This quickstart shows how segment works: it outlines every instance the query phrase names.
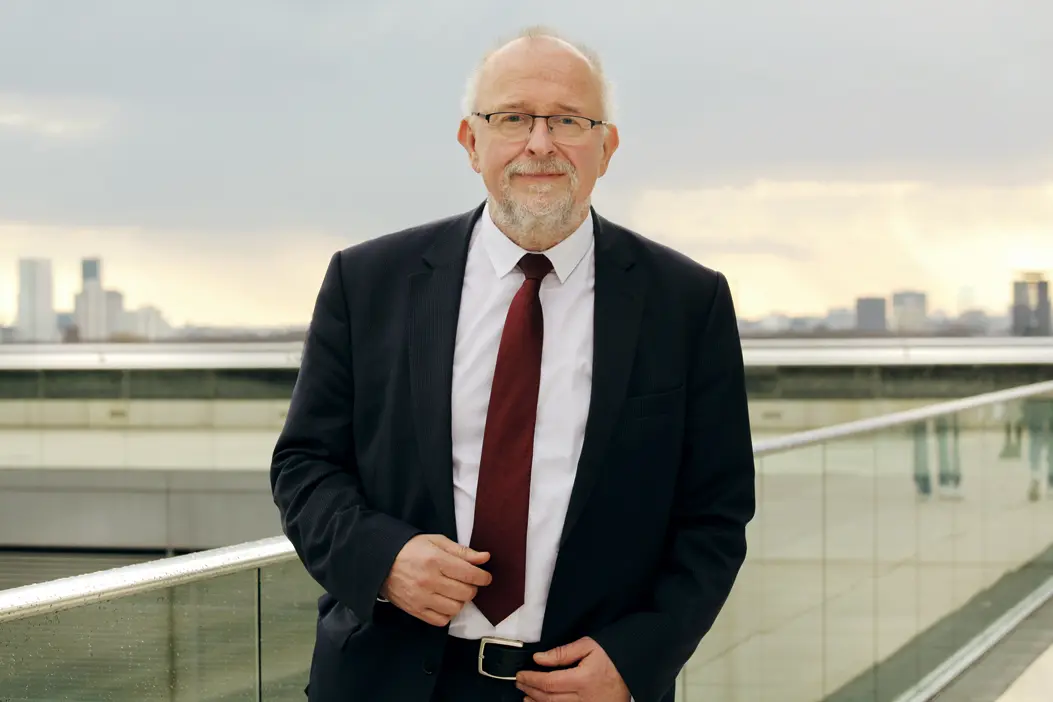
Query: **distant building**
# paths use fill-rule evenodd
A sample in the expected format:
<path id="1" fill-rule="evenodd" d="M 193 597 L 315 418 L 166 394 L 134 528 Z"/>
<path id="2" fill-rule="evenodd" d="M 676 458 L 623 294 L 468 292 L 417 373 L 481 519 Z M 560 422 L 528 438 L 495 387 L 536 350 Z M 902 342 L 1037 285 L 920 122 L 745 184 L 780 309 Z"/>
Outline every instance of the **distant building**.
<path id="1" fill-rule="evenodd" d="M 61 312 L 56 315 L 59 332 L 64 334 L 66 331 L 75 326 L 76 323 L 73 312 Z"/>
<path id="2" fill-rule="evenodd" d="M 886 306 L 885 298 L 866 297 L 856 299 L 856 329 L 861 332 L 876 333 L 883 333 L 888 330 Z"/>
<path id="3" fill-rule="evenodd" d="M 1036 325 L 1038 331 L 1038 335 L 1045 336 L 1053 336 L 1053 309 L 1051 309 L 1051 304 L 1049 284 L 1048 280 L 1041 280 L 1037 286 Z"/>
<path id="4" fill-rule="evenodd" d="M 1049 283 L 1041 273 L 1026 273 L 1013 283 L 1013 303 L 1011 311 L 1012 336 L 1053 336 L 1053 314 L 1051 310 Z"/>
<path id="5" fill-rule="evenodd" d="M 788 331 L 794 333 L 802 333 L 814 331 L 823 325 L 824 321 L 823 318 L 807 316 L 809 317 L 790 317 L 789 322 Z"/>
<path id="6" fill-rule="evenodd" d="M 826 317 L 825 323 L 828 329 L 839 331 L 847 331 L 855 328 L 856 324 L 856 316 L 853 310 L 846 308 L 836 308 L 829 311 Z"/>
<path id="7" fill-rule="evenodd" d="M 105 341 L 109 335 L 107 319 L 108 306 L 106 292 L 102 289 L 99 281 L 95 279 L 86 279 L 82 291 L 75 296 L 75 318 L 78 331 L 78 337 L 80 341 Z"/>
<path id="8" fill-rule="evenodd" d="M 157 308 L 147 306 L 134 311 L 127 312 L 124 316 L 125 322 L 124 333 L 136 338 L 153 341 L 158 340 L 169 339 L 175 336 L 174 331 Z"/>
<path id="9" fill-rule="evenodd" d="M 88 283 L 92 281 L 98 282 L 101 286 L 101 260 L 96 258 L 90 259 L 82 259 L 82 288 Z"/>
<path id="10" fill-rule="evenodd" d="M 22 342 L 43 343 L 53 343 L 59 340 L 59 334 L 54 307 L 54 288 L 51 261 L 43 259 L 20 259 L 19 264 L 19 282 L 18 315 L 15 326 L 15 340 Z"/>
<path id="11" fill-rule="evenodd" d="M 106 308 L 106 313 L 107 337 L 126 332 L 126 324 L 124 304 L 124 297 L 121 292 L 113 290 L 105 290 Z"/>
<path id="12" fill-rule="evenodd" d="M 989 332 L 992 324 L 986 313 L 981 310 L 972 310 L 961 314 L 959 318 L 959 323 L 961 327 L 974 334 L 985 334 Z"/>
<path id="13" fill-rule="evenodd" d="M 898 333 L 919 333 L 925 331 L 928 325 L 927 297 L 925 293 L 912 291 L 895 292 L 892 297 L 892 329 Z"/>

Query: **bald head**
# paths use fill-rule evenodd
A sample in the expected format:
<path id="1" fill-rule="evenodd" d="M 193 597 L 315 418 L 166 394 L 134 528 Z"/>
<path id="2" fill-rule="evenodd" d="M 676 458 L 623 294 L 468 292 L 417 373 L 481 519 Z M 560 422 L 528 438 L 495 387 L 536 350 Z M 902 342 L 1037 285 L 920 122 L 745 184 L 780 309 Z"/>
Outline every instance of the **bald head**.
<path id="1" fill-rule="evenodd" d="M 519 93 L 532 92 L 544 82 L 557 83 L 575 93 L 583 109 L 588 106 L 591 117 L 606 121 L 613 119 L 609 85 L 603 72 L 598 56 L 586 47 L 572 43 L 549 29 L 531 28 L 485 55 L 469 78 L 462 104 L 462 113 L 466 115 L 479 110 L 491 111 L 495 108 L 488 104 L 498 94 L 505 98 L 511 85 L 518 85 Z"/>

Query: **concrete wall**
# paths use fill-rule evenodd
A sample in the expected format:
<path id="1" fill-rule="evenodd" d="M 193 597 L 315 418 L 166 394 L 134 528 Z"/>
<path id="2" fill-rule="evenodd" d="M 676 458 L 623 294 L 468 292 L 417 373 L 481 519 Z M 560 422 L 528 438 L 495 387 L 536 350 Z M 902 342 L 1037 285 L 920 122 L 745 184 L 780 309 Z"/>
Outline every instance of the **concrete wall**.
<path id="1" fill-rule="evenodd" d="M 244 429 L 281 430 L 289 403 L 283 400 L 14 400 L 0 402 L 0 429 L 204 429 L 229 430 Z M 905 399 L 847 400 L 752 400 L 750 404 L 752 427 L 761 432 L 787 432 L 807 430 L 929 405 L 944 400 L 920 398 Z M 993 409 L 967 420 L 990 418 Z"/>
<path id="2" fill-rule="evenodd" d="M 281 534 L 280 518 L 271 498 L 267 471 L 93 469 L 95 468 L 34 470 L 0 469 L 0 547 L 190 550 L 218 547 Z"/>
<path id="3" fill-rule="evenodd" d="M 0 402 L 0 428 L 17 429 L 254 429 L 280 429 L 285 419 L 289 401 L 283 400 L 9 400 Z"/>

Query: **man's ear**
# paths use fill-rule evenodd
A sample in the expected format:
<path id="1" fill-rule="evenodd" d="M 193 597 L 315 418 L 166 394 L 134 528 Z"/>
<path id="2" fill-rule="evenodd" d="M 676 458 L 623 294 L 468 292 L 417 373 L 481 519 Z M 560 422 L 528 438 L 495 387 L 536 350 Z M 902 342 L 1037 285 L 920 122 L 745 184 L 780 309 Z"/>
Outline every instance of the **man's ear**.
<path id="1" fill-rule="evenodd" d="M 459 126 L 457 138 L 459 142 L 466 151 L 469 157 L 471 166 L 478 174 L 480 171 L 479 159 L 476 147 L 476 141 L 474 132 L 467 119 L 462 119 Z"/>
<path id="2" fill-rule="evenodd" d="M 600 166 L 600 176 L 602 177 L 607 171 L 610 161 L 618 147 L 620 143 L 620 139 L 617 127 L 612 124 L 603 127 L 606 131 L 604 136 L 603 151 L 603 155 Z"/>

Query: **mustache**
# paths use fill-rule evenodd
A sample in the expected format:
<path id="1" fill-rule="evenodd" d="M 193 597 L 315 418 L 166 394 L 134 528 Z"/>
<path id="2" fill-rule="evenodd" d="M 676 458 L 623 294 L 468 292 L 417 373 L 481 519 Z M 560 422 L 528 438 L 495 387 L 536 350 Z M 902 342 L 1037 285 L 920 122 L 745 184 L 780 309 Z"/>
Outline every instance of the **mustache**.
<path id="1" fill-rule="evenodd" d="M 566 174 L 574 174 L 576 169 L 568 162 L 556 159 L 552 159 L 545 161 L 519 161 L 511 163 L 505 170 L 505 174 L 509 176 L 514 175 Z"/>

